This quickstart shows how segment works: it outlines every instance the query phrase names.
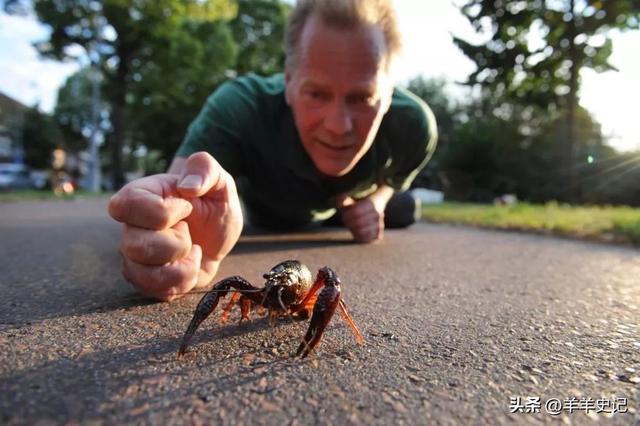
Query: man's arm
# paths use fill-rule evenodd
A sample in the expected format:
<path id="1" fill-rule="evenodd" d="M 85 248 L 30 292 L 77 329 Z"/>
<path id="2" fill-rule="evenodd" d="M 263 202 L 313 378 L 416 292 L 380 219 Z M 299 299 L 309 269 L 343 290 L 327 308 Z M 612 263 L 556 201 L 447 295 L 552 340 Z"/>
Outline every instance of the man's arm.
<path id="1" fill-rule="evenodd" d="M 395 190 L 402 192 L 408 190 L 412 181 L 433 155 L 437 141 L 437 129 L 434 115 L 426 103 L 406 90 L 398 89 L 394 95 L 396 104 L 392 105 L 395 110 L 387 126 L 388 137 L 396 143 L 390 144 L 392 158 L 391 167 L 383 171 L 383 178 L 376 191 L 363 199 L 355 200 L 345 196 L 338 198 L 338 207 L 342 214 L 343 221 L 350 230 L 357 241 L 365 243 L 382 240 L 384 231 L 384 211 Z"/>

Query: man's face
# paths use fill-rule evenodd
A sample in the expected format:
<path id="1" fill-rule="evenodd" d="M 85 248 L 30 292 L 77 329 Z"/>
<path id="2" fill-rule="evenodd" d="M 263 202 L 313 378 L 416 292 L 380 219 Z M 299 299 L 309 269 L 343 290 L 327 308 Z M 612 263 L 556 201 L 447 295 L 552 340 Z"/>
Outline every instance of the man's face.
<path id="1" fill-rule="evenodd" d="M 333 29 L 327 26 L 318 18 L 310 17 L 301 35 L 295 69 L 286 69 L 286 98 L 294 113 L 295 121 L 303 146 L 319 171 L 326 175 L 335 177 L 347 174 L 369 149 L 379 128 L 383 116 L 389 108 L 392 91 L 392 84 L 384 62 L 385 46 L 383 35 L 380 29 L 372 27 L 350 31 Z"/>

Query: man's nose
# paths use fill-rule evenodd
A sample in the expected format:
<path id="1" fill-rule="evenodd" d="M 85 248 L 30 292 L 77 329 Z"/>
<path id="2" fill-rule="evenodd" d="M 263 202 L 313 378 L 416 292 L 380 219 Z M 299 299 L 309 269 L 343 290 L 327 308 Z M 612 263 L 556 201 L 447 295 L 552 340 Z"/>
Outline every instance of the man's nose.
<path id="1" fill-rule="evenodd" d="M 351 114 L 347 105 L 343 102 L 335 101 L 337 102 L 332 102 L 328 109 L 324 122 L 326 129 L 332 133 L 338 135 L 346 134 L 352 131 L 353 125 Z"/>

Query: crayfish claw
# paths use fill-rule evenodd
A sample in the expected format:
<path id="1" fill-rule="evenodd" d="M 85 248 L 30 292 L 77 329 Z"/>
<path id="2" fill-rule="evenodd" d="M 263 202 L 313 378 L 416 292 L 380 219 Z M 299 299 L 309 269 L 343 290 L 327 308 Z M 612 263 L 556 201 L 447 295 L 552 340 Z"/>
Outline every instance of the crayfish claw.
<path id="1" fill-rule="evenodd" d="M 316 280 L 310 291 L 301 303 L 294 308 L 294 313 L 307 313 L 313 303 L 313 311 L 309 327 L 302 341 L 297 350 L 296 355 L 305 358 L 318 345 L 327 326 L 338 308 L 343 319 L 347 323 L 354 335 L 358 344 L 364 344 L 364 337 L 349 314 L 345 304 L 341 297 L 340 281 L 333 270 L 325 266 L 319 270 Z M 316 297 L 315 293 L 321 286 L 324 286 Z"/>
<path id="2" fill-rule="evenodd" d="M 230 311 L 235 304 L 241 299 L 241 294 L 252 294 L 260 291 L 241 277 L 237 276 L 233 276 L 222 280 L 216 284 L 213 288 L 202 297 L 196 308 L 193 316 L 183 336 L 181 344 L 177 353 L 178 360 L 183 357 L 190 341 L 195 332 L 199 326 L 215 309 L 219 302 L 220 298 L 224 297 L 233 289 L 236 291 L 227 304 L 223 313 L 222 320 L 226 321 Z"/>
<path id="3" fill-rule="evenodd" d="M 183 357 L 186 351 L 188 345 L 192 337 L 199 326 L 213 311 L 218 304 L 220 293 L 212 291 L 205 294 L 197 306 L 192 319 L 189 324 L 182 339 L 180 347 L 177 354 L 177 358 L 179 359 Z"/>
<path id="4" fill-rule="evenodd" d="M 319 343 L 328 324 L 333 316 L 340 301 L 340 288 L 336 285 L 331 285 L 323 288 L 319 295 L 315 305 L 309 327 L 302 341 L 297 350 L 296 355 L 304 358 L 309 355 Z"/>

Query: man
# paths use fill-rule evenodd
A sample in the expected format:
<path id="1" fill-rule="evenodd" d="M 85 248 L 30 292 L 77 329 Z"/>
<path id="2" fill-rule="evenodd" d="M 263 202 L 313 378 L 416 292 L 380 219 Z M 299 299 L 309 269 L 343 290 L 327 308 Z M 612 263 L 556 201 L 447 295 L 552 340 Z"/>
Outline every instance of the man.
<path id="1" fill-rule="evenodd" d="M 124 223 L 121 247 L 124 276 L 146 295 L 167 301 L 212 281 L 221 262 L 237 242 L 244 225 L 238 189 L 250 221 L 258 225 L 276 227 L 294 227 L 323 221 L 339 210 L 340 218 L 358 242 L 367 243 L 383 239 L 385 209 L 395 190 L 405 190 L 433 153 L 436 137 L 435 122 L 429 108 L 414 96 L 393 86 L 391 67 L 400 47 L 397 25 L 390 0 L 300 0 L 292 11 L 285 40 L 287 57 L 284 76 L 260 77 L 249 75 L 224 85 L 214 93 L 192 125 L 167 174 L 146 177 L 130 183 L 112 198 L 108 209 L 113 218 Z M 411 216 L 416 207 L 411 200 Z"/>

